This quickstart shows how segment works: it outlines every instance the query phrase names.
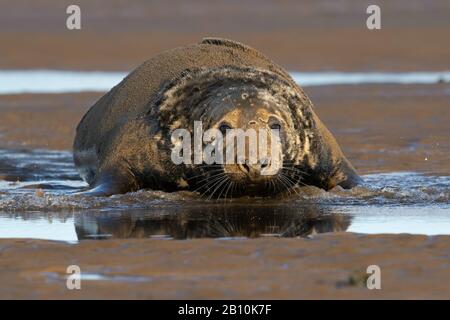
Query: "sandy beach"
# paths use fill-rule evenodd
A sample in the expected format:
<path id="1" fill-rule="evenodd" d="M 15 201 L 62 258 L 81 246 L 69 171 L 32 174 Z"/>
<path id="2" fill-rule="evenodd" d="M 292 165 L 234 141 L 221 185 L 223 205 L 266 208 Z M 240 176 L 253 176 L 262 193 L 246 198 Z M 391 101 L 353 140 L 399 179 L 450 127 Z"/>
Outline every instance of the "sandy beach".
<path id="1" fill-rule="evenodd" d="M 230 38 L 255 47 L 289 70 L 295 71 L 340 70 L 389 70 L 393 71 L 428 70 L 440 70 L 449 68 L 450 45 L 448 41 L 450 4 L 446 0 L 426 1 L 419 0 L 375 1 L 382 9 L 382 29 L 374 31 L 366 28 L 366 9 L 373 1 L 344 0 L 332 1 L 284 1 L 280 2 L 247 0 L 238 2 L 218 1 L 212 5 L 206 0 L 191 2 L 181 1 L 115 1 L 113 5 L 108 0 L 92 1 L 83 0 L 76 3 L 82 8 L 82 30 L 70 31 L 65 27 L 66 7 L 73 2 L 66 0 L 60 1 L 42 0 L 35 2 L 23 0 L 3 3 L 0 15 L 0 47 L 2 54 L 0 69 L 9 68 L 22 69 L 31 68 L 100 70 L 130 70 L 151 56 L 175 47 L 197 42 L 203 37 L 214 36 Z"/>
<path id="2" fill-rule="evenodd" d="M 2 287 L 0 298 L 53 299 L 87 299 L 100 298 L 123 299 L 356 299 L 448 299 L 450 295 L 448 284 L 443 280 L 448 279 L 448 236 L 432 237 L 405 235 L 388 235 L 366 236 L 352 234 L 319 235 L 311 239 L 204 240 L 175 241 L 155 240 L 131 240 L 85 241 L 75 246 L 61 243 L 25 240 L 6 240 L 0 242 L 2 258 L 0 262 Z M 81 290 L 66 290 L 66 269 L 69 264 L 81 265 L 85 274 L 102 274 L 106 279 L 83 281 Z M 365 283 L 367 278 L 366 267 L 373 264 L 380 265 L 382 272 L 382 290 L 368 290 Z"/>
<path id="3" fill-rule="evenodd" d="M 265 238 L 238 240 L 199 239 L 191 240 L 115 239 L 102 241 L 84 240 L 76 244 L 34 239 L 0 239 L 0 299 L 274 299 L 450 299 L 450 235 L 432 236 L 408 234 L 387 234 L 365 235 L 348 232 L 312 234 L 309 238 Z M 206 0 L 189 4 L 184 1 L 174 1 L 168 6 L 159 1 L 77 1 L 83 11 L 82 31 L 70 31 L 65 28 L 65 9 L 70 1 L 20 1 L 1 3 L 0 18 L 0 69 L 46 69 L 130 71 L 146 59 L 164 50 L 198 41 L 205 36 L 220 36 L 238 40 L 257 48 L 290 71 L 428 71 L 450 70 L 450 3 L 446 1 L 377 1 L 383 9 L 383 29 L 370 32 L 365 26 L 367 1 L 285 1 L 275 4 L 269 1 L 219 2 L 212 6 Z M 428 85 L 407 85 L 391 84 L 306 87 L 305 91 L 314 103 L 316 112 L 334 135 L 345 153 L 360 174 L 395 172 L 415 172 L 427 175 L 450 176 L 450 83 L 437 83 Z M 76 126 L 89 107 L 105 93 L 98 92 L 0 95 L 0 149 L 38 149 L 71 151 Z M 101 275 L 100 279 L 83 282 L 82 290 L 66 290 L 66 267 L 72 264 L 80 265 L 86 274 Z M 382 290 L 368 290 L 365 285 L 367 267 L 374 264 L 382 268 Z M 6 170 L 0 166 L 0 179 Z"/>

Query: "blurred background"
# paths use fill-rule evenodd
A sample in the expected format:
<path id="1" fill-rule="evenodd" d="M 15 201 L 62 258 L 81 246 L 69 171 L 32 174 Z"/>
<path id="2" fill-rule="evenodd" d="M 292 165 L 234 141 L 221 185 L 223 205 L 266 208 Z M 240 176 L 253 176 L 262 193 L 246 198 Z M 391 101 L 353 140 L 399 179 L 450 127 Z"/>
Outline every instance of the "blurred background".
<path id="1" fill-rule="evenodd" d="M 164 50 L 198 41 L 204 36 L 217 36 L 230 38 L 254 46 L 291 71 L 347 70 L 362 71 L 378 70 L 387 71 L 438 70 L 449 69 L 450 55 L 450 0 L 391 0 L 387 1 L 345 0 L 310 0 L 300 1 L 240 0 L 200 1 L 169 0 L 152 1 L 142 0 L 98 0 L 94 1 L 54 0 L 0 0 L 0 69 L 24 69 L 28 68 L 102 70 L 130 70 L 151 56 Z M 81 6 L 82 30 L 67 30 L 66 25 L 66 7 L 72 4 Z M 370 30 L 366 28 L 367 8 L 371 3 L 381 7 L 382 30 Z"/>

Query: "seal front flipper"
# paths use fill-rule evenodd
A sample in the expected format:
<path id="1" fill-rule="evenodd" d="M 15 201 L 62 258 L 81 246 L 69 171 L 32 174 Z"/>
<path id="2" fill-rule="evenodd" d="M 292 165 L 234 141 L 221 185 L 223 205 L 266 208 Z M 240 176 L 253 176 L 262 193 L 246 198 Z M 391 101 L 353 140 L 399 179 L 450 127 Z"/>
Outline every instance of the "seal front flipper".
<path id="1" fill-rule="evenodd" d="M 111 196 L 111 195 L 119 193 L 117 190 L 118 190 L 117 186 L 113 184 L 110 184 L 104 183 L 86 191 L 85 191 L 74 193 L 74 195 L 92 196 L 96 197 L 100 197 L 105 196 L 103 197 Z"/>
<path id="2" fill-rule="evenodd" d="M 354 168 L 346 158 L 342 158 L 339 165 L 337 167 L 338 169 L 330 179 L 330 183 L 329 185 L 330 189 L 338 185 L 345 189 L 350 189 L 362 183 L 363 183 L 363 179 L 357 174 Z"/>
<path id="3" fill-rule="evenodd" d="M 358 175 L 355 169 L 343 153 L 335 138 L 320 120 L 315 113 L 312 112 L 312 118 L 315 125 L 315 129 L 312 136 L 315 140 L 309 143 L 314 147 L 309 148 L 308 153 L 311 159 L 310 166 L 312 170 L 308 183 L 324 189 L 328 191 L 338 185 L 346 189 L 350 189 L 364 181 Z"/>
<path id="4" fill-rule="evenodd" d="M 86 191 L 75 193 L 75 195 L 95 196 L 98 197 L 102 196 L 107 197 L 116 194 L 123 194 L 128 192 L 135 191 L 139 189 L 139 187 L 134 177 L 130 177 L 130 174 L 125 173 L 116 168 L 115 171 L 109 170 L 99 172 L 99 176 L 94 183 L 92 188 Z"/>
<path id="5" fill-rule="evenodd" d="M 328 191 L 337 186 L 340 186 L 345 189 L 350 189 L 364 182 L 358 175 L 353 167 L 345 157 L 320 164 L 311 170 L 305 171 L 307 173 L 302 181 L 303 184 L 315 186 Z"/>

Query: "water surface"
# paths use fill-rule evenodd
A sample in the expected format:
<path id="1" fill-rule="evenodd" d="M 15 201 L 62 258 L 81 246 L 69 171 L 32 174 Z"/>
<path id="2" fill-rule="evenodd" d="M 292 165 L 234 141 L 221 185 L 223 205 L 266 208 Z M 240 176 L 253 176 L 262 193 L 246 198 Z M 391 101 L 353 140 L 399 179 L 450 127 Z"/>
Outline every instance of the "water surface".
<path id="1" fill-rule="evenodd" d="M 0 70 L 0 94 L 41 93 L 57 93 L 72 92 L 95 91 L 101 92 L 108 91 L 117 84 L 128 74 L 124 72 L 79 71 L 45 70 Z M 362 73 L 346 72 L 292 72 L 291 75 L 297 83 L 303 86 L 342 85 L 369 84 L 379 83 L 402 84 L 431 84 L 441 82 L 450 82 L 450 71 L 432 72 L 366 72 Z"/>
<path id="2" fill-rule="evenodd" d="M 450 234 L 450 177 L 427 175 L 414 172 L 395 172 L 362 176 L 366 184 L 347 190 L 337 187 L 329 192 L 313 187 L 303 187 L 294 197 L 275 199 L 239 199 L 223 202 L 207 201 L 189 192 L 165 193 L 160 191 L 142 190 L 132 193 L 97 198 L 71 195 L 87 185 L 81 181 L 73 165 L 72 154 L 68 152 L 41 150 L 0 150 L 0 238 L 30 238 L 66 241 L 77 241 L 86 239 L 133 238 L 151 238 L 158 240 L 198 238 L 203 237 L 225 239 L 266 237 L 304 237 L 324 232 L 393 233 L 410 233 L 431 235 L 440 234 Z"/>

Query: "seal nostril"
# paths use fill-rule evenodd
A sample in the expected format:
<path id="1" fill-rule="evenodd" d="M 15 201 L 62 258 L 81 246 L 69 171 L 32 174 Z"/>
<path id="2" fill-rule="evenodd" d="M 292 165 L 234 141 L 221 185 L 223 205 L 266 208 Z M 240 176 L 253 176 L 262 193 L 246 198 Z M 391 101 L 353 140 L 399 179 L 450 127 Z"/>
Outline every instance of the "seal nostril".
<path id="1" fill-rule="evenodd" d="M 265 159 L 262 159 L 260 163 L 261 163 L 261 169 L 268 167 L 270 163 L 270 160 L 267 158 L 263 158 Z"/>

